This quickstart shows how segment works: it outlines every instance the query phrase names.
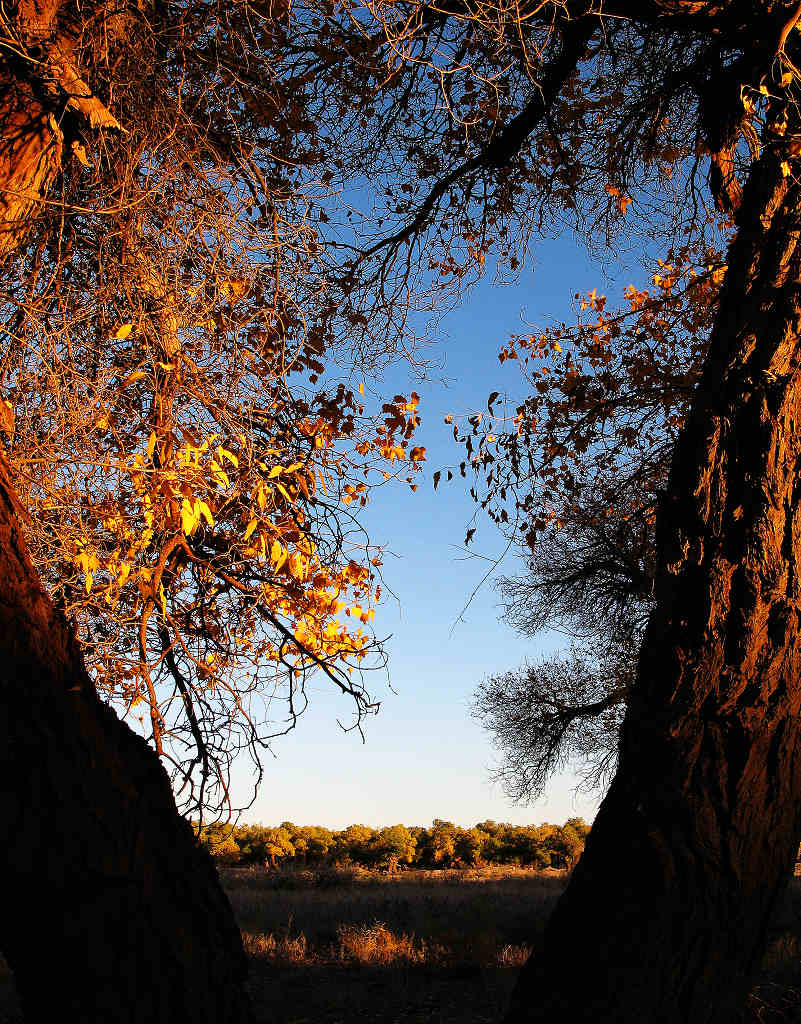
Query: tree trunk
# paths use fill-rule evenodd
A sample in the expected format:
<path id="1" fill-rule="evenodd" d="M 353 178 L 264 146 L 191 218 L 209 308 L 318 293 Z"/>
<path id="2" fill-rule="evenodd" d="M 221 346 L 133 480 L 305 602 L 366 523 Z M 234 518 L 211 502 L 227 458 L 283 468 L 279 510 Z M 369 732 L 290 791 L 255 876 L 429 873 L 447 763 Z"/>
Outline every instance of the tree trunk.
<path id="1" fill-rule="evenodd" d="M 250 1013 L 243 986 L 247 968 L 240 935 L 209 855 L 197 845 L 188 823 L 177 814 L 167 776 L 154 752 L 99 700 L 70 629 L 42 591 L 20 530 L 21 508 L 0 453 L 0 801 L 7 828 L 0 849 L 1 906 L 0 946 L 13 970 L 27 1020 L 158 1024 L 247 1022 Z M 23 0 L 12 6 L 11 34 L 38 55 L 31 63 L 4 56 L 0 65 L 0 262 L 11 263 L 61 170 L 63 137 L 53 113 L 68 108 L 97 130 L 118 130 L 120 125 L 84 84 L 71 60 L 73 41 L 59 32 L 61 0 Z M 32 67 L 45 68 L 38 87 L 26 78 Z"/>
<path id="2" fill-rule="evenodd" d="M 744 1002 L 761 955 L 771 915 L 790 874 L 801 834 L 801 611 L 798 557 L 801 543 L 801 244 L 801 189 L 780 167 L 778 155 L 768 153 L 755 165 L 744 194 L 711 347 L 692 410 L 676 449 L 669 488 L 657 521 L 660 568 L 657 593 L 622 734 L 619 769 L 567 889 L 548 924 L 543 944 L 523 970 L 506 1021 L 704 1024 L 729 1024 Z"/>
<path id="3" fill-rule="evenodd" d="M 0 945 L 13 970 L 28 1021 L 137 1022 L 241 1024 L 250 1018 L 243 990 L 246 965 L 239 932 L 209 856 L 196 842 L 189 824 L 177 814 L 167 776 L 153 751 L 98 699 L 71 632 L 40 587 L 19 529 L 19 507 L 0 456 L 0 772 L 5 833 L 0 850 L 3 913 L 0 917 Z"/>

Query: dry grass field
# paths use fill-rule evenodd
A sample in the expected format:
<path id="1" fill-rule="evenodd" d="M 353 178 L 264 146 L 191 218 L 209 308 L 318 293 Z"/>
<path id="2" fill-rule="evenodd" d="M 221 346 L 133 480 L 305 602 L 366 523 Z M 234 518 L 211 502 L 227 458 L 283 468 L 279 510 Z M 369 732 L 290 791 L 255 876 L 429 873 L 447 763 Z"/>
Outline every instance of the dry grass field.
<path id="1" fill-rule="evenodd" d="M 373 1024 L 465 1024 L 490 1024 L 507 1000 L 517 971 L 537 936 L 530 931 L 531 919 L 542 922 L 565 884 L 562 874 L 504 868 L 456 871 L 410 871 L 390 876 L 353 869 L 305 872 L 228 871 L 223 877 L 251 957 L 253 999 L 260 1020 L 284 1024 L 344 1024 L 353 1020 Z"/>
<path id="2" fill-rule="evenodd" d="M 563 874 L 510 868 L 453 871 L 409 871 L 392 876 L 351 869 L 313 871 L 233 869 L 221 872 L 251 959 L 251 990 L 258 1021 L 273 1024 L 351 1024 L 489 1024 L 499 1019 L 521 963 L 539 940 L 548 913 L 566 883 Z M 796 878 L 772 932 L 769 948 L 743 1024 L 801 1021 L 801 878 Z M 20 1022 L 11 975 L 0 960 L 0 1024 Z"/>

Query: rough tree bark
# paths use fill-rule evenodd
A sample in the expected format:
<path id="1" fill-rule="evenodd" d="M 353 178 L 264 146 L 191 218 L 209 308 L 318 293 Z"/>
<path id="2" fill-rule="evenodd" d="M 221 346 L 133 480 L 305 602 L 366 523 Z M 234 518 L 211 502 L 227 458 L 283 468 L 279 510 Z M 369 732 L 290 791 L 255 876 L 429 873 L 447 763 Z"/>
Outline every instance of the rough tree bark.
<path id="1" fill-rule="evenodd" d="M 21 512 L 0 456 L 0 772 L 5 832 L 0 850 L 3 913 L 0 917 L 0 945 L 13 970 L 27 1020 L 106 1022 L 243 1022 L 249 1019 L 243 986 L 247 966 L 240 936 L 210 857 L 196 843 L 190 825 L 176 812 L 169 781 L 154 752 L 98 699 L 69 627 L 41 590 L 18 524 Z"/>
<path id="2" fill-rule="evenodd" d="M 584 854 L 547 927 L 542 946 L 523 970 L 506 1021 L 695 1024 L 729 1024 L 744 1002 L 761 955 L 770 918 L 791 871 L 801 832 L 801 582 L 801 188 L 781 171 L 779 155 L 767 153 L 755 164 L 743 195 L 716 327 L 694 406 L 675 453 L 671 479 L 658 522 L 660 565 L 656 607 L 651 617 L 622 734 L 619 770 L 596 819 Z"/>
<path id="3" fill-rule="evenodd" d="M 176 811 L 168 778 L 154 752 L 98 699 L 69 626 L 44 594 L 28 555 L 20 526 L 24 516 L 0 453 L 0 795 L 6 827 L 0 847 L 0 948 L 11 964 L 27 1021 L 138 1022 L 180 1024 L 242 1024 L 251 1018 L 244 986 L 247 966 L 240 935 L 209 855 L 197 845 L 188 823 Z M 0 68 L 0 262 L 11 268 L 15 248 L 24 240 L 29 221 L 59 175 L 64 140 L 44 93 L 8 64 Z M 32 46 L 47 65 L 48 89 L 61 92 L 60 105 L 74 108 L 96 129 L 120 127 L 79 78 L 69 59 L 69 39 L 57 39 L 59 0 L 18 3 L 13 27 L 2 18 L 0 29 Z"/>

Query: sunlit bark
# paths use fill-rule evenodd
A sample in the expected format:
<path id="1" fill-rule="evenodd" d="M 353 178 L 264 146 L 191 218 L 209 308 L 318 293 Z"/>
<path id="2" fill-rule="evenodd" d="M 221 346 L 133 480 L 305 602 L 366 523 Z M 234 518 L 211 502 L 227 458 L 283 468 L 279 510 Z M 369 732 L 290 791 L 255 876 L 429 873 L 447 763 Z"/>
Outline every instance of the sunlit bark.
<path id="1" fill-rule="evenodd" d="M 745 191 L 718 318 L 693 409 L 676 450 L 669 487 L 658 521 L 659 574 L 656 598 L 623 730 L 619 770 L 597 817 L 583 857 L 549 924 L 543 944 L 521 976 L 507 1021 L 666 1022 L 673 1024 L 724 1024 L 742 1005 L 763 949 L 768 923 L 791 870 L 801 832 L 801 586 L 798 561 L 801 538 L 801 342 L 801 248 L 798 244 L 801 189 L 783 174 L 776 154 L 757 162 Z"/>

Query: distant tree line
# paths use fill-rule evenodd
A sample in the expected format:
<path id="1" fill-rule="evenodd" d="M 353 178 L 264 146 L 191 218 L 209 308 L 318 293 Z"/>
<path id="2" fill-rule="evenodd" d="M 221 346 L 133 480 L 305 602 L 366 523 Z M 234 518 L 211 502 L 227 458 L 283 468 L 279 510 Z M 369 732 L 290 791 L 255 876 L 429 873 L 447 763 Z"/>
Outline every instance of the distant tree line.
<path id="1" fill-rule="evenodd" d="M 201 827 L 200 839 L 219 863 L 244 866 L 262 864 L 273 868 L 288 861 L 304 866 L 355 865 L 390 871 L 407 867 L 428 868 L 452 868 L 488 865 L 514 865 L 540 868 L 571 868 L 582 853 L 589 826 L 581 817 L 569 819 L 564 825 L 547 824 L 519 826 L 487 820 L 467 829 L 437 818 L 430 827 L 395 825 L 377 829 L 355 823 L 340 831 L 333 831 L 321 826 L 298 826 L 288 820 L 277 826 L 213 824 Z"/>

